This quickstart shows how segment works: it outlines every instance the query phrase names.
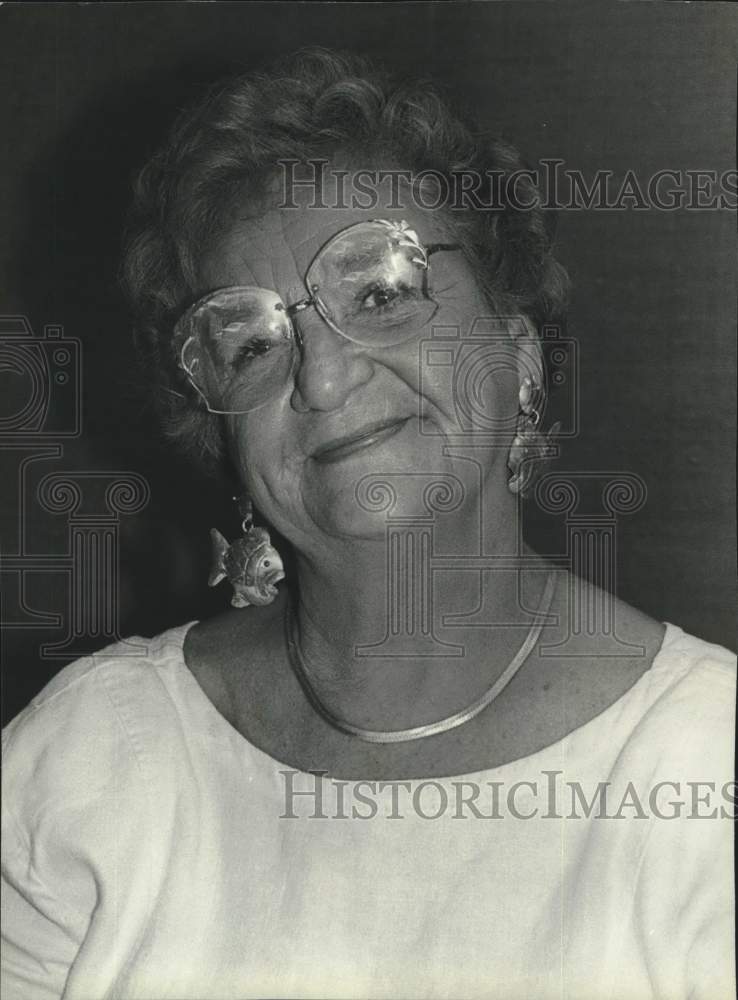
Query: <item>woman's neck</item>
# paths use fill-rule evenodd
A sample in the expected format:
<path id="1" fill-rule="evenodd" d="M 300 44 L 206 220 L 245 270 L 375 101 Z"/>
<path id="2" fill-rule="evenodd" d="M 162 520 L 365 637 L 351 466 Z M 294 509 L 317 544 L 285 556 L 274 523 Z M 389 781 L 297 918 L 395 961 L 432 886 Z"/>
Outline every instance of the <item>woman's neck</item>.
<path id="1" fill-rule="evenodd" d="M 398 729 L 421 725 L 462 709 L 497 679 L 523 643 L 546 584 L 546 562 L 520 546 L 516 522 L 508 519 L 486 536 L 494 541 L 484 554 L 487 570 L 474 561 L 480 555 L 468 541 L 479 534 L 457 518 L 441 533 L 435 525 L 433 538 L 422 524 L 389 526 L 385 538 L 326 546 L 325 559 L 298 558 L 298 604 L 295 617 L 296 636 L 307 672 L 320 698 L 333 713 L 364 728 Z"/>

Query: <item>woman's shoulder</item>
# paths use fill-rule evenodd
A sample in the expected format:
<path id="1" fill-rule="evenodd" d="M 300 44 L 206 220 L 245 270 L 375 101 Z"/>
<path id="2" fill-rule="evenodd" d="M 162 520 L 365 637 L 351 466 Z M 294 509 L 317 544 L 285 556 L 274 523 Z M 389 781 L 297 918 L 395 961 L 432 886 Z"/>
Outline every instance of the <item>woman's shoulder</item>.
<path id="1" fill-rule="evenodd" d="M 678 757 L 685 767 L 710 759 L 718 763 L 725 759 L 727 741 L 732 738 L 735 715 L 736 656 L 730 650 L 701 638 L 672 623 L 660 621 L 612 596 L 608 604 L 610 629 L 592 636 L 563 632 L 564 638 L 545 652 L 562 664 L 560 694 L 563 716 L 575 723 L 568 725 L 572 744 L 580 747 L 586 755 L 592 751 L 591 740 L 612 749 L 634 774 L 662 759 L 666 764 Z M 594 607 L 602 607 L 606 593 L 584 583 L 584 595 Z M 581 655 L 565 656 L 570 648 Z"/>
<path id="2" fill-rule="evenodd" d="M 667 622 L 665 636 L 655 664 L 657 682 L 663 678 L 664 692 L 660 702 L 685 716 L 685 723 L 701 725 L 704 730 L 707 720 L 726 720 L 732 726 L 735 713 L 735 700 L 737 665 L 736 654 L 724 646 L 710 642 L 690 633 L 676 625 Z"/>
<path id="3" fill-rule="evenodd" d="M 152 637 L 132 635 L 108 645 L 93 653 L 81 657 L 63 667 L 3 730 L 6 741 L 19 728 L 26 728 L 34 718 L 42 715 L 47 723 L 50 716 L 73 710 L 89 699 L 105 700 L 105 693 L 127 684 L 156 683 L 157 670 L 182 661 L 182 650 L 185 636 L 195 623 L 191 622 L 170 628 Z"/>
<path id="4" fill-rule="evenodd" d="M 675 624 L 667 622 L 664 640 L 660 651 L 665 662 L 678 662 L 687 670 L 708 671 L 720 676 L 728 683 L 735 683 L 737 658 L 735 652 L 724 646 L 704 639 Z"/>
<path id="5" fill-rule="evenodd" d="M 546 655 L 557 654 L 569 669 L 568 678 L 577 682 L 569 690 L 580 690 L 584 698 L 607 703 L 616 702 L 633 688 L 636 693 L 658 701 L 667 700 L 685 687 L 700 688 L 702 698 L 716 697 L 718 688 L 729 689 L 736 684 L 736 655 L 725 647 L 705 640 L 672 623 L 658 620 L 639 609 L 585 581 L 579 581 L 579 607 L 588 606 L 608 611 L 601 619 L 608 624 L 607 628 L 587 630 L 573 628 L 572 616 L 564 609 L 561 635 L 555 634 L 556 642 L 549 646 Z M 566 652 L 573 651 L 573 657 L 567 661 Z"/>
<path id="6" fill-rule="evenodd" d="M 640 762 L 669 775 L 680 774 L 696 780 L 710 776 L 727 780 L 731 777 L 735 723 L 736 673 L 736 655 L 727 648 L 700 638 L 671 623 L 665 623 L 665 633 L 657 655 L 626 703 L 620 722 L 631 732 L 620 759 L 621 766 L 637 774 Z"/>
<path id="7" fill-rule="evenodd" d="M 701 715 L 708 710 L 729 717 L 734 707 L 731 692 L 735 692 L 736 678 L 736 654 L 723 646 L 706 640 L 671 622 L 659 622 L 619 600 L 615 607 L 615 623 L 623 625 L 620 635 L 636 647 L 640 643 L 647 651 L 646 655 L 651 664 L 643 675 L 643 696 L 650 705 L 649 715 L 658 716 L 660 712 L 683 713 L 685 724 L 699 724 Z M 649 658 L 649 642 L 654 654 Z M 653 643 L 658 634 L 658 642 L 654 649 Z"/>
<path id="8" fill-rule="evenodd" d="M 27 809 L 49 808 L 56 804 L 92 799 L 106 787 L 115 773 L 120 779 L 122 790 L 126 761 L 130 772 L 140 771 L 142 758 L 151 751 L 151 733 L 158 742 L 177 728 L 179 712 L 164 675 L 182 666 L 182 646 L 189 624 L 169 629 L 154 637 L 131 636 L 66 665 L 2 731 L 5 801 L 22 800 Z"/>

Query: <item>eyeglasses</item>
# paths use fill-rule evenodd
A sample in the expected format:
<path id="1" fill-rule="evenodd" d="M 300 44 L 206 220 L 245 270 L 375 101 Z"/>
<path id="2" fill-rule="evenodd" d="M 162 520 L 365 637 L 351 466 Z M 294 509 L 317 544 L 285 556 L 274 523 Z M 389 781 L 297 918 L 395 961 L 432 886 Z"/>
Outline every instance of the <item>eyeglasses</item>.
<path id="1" fill-rule="evenodd" d="M 358 223 L 338 232 L 321 248 L 309 266 L 304 279 L 308 297 L 287 306 L 273 290 L 250 286 L 230 286 L 219 289 L 198 300 L 182 315 L 174 329 L 174 344 L 179 353 L 179 363 L 210 413 L 237 414 L 255 411 L 289 383 L 297 367 L 303 341 L 291 318 L 311 305 L 334 331 L 351 342 L 371 348 L 392 347 L 410 340 L 433 317 L 438 307 L 429 288 L 431 254 L 461 249 L 458 245 L 437 243 L 424 247 L 405 221 L 374 220 Z"/>

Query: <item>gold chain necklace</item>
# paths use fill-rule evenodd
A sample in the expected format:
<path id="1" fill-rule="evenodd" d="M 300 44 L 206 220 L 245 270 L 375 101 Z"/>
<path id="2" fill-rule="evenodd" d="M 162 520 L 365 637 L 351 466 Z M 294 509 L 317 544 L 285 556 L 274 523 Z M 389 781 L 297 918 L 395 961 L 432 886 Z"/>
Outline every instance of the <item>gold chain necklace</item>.
<path id="1" fill-rule="evenodd" d="M 385 744 L 406 742 L 440 734 L 462 725 L 477 716 L 497 698 L 524 664 L 537 642 L 548 615 L 555 589 L 555 576 L 553 572 L 548 576 L 542 599 L 527 637 L 511 662 L 493 684 L 478 698 L 465 708 L 440 720 L 404 730 L 373 730 L 356 726 L 334 714 L 320 699 L 310 679 L 296 635 L 296 625 L 290 602 L 286 606 L 285 628 L 288 653 L 292 667 L 311 704 L 321 717 L 337 730 L 367 742 Z"/>

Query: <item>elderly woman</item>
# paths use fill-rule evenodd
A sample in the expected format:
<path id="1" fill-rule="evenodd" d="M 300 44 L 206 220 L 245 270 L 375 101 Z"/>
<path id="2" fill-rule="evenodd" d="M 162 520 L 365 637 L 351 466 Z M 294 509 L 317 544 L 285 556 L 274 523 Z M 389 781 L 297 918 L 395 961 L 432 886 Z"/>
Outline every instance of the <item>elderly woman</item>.
<path id="1" fill-rule="evenodd" d="M 529 204 L 533 191 L 510 147 L 480 141 L 427 87 L 395 87 L 360 60 L 316 52 L 301 55 L 275 73 L 227 80 L 185 113 L 138 179 L 125 272 L 147 361 L 160 383 L 169 435 L 206 462 L 227 462 L 237 480 L 243 535 L 230 544 L 215 530 L 212 584 L 230 579 L 235 610 L 143 640 L 145 656 L 120 643 L 66 667 L 6 729 L 4 998 L 504 998 L 719 998 L 732 994 L 730 842 L 733 665 L 730 653 L 641 614 L 532 552 L 520 539 L 520 496 L 531 488 L 537 461 L 555 449 L 541 431 L 546 396 L 538 329 L 561 313 L 566 283 L 542 212 L 483 202 L 497 182 L 516 175 L 516 200 Z M 608 614 L 594 616 L 571 647 L 573 617 L 597 605 Z"/>

